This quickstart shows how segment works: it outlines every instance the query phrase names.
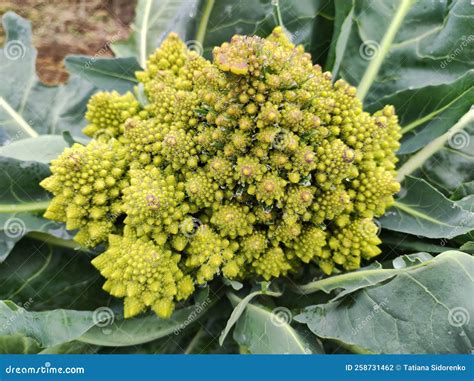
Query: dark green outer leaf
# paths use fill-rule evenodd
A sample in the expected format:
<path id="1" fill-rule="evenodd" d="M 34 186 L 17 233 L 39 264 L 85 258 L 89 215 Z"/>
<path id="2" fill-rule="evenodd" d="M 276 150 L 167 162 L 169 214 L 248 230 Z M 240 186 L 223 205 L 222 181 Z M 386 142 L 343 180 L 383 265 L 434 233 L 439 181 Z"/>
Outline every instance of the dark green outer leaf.
<path id="1" fill-rule="evenodd" d="M 20 213 L 0 214 L 0 263 L 4 261 L 16 243 L 23 237 L 31 232 L 44 233 L 43 239 L 48 240 L 48 235 L 59 238 L 62 240 L 72 240 L 73 236 L 71 233 L 66 230 L 64 224 L 49 220 L 35 214 L 24 212 Z"/>
<path id="2" fill-rule="evenodd" d="M 474 70 L 470 70 L 461 77 L 450 83 L 429 86 L 413 89 L 404 89 L 390 96 L 379 99 L 367 106 L 368 110 L 373 111 L 380 109 L 387 104 L 394 105 L 400 120 L 403 135 L 402 145 L 398 152 L 399 155 L 413 153 L 444 133 L 460 119 L 468 111 L 474 102 Z"/>
<path id="3" fill-rule="evenodd" d="M 0 122 L 9 140 L 16 140 L 28 137 L 34 137 L 40 134 L 56 134 L 68 129 L 76 135 L 80 135 L 84 123 L 84 115 L 86 104 L 94 89 L 90 84 L 76 77 L 72 77 L 68 84 L 54 87 L 46 86 L 39 82 L 35 70 L 36 51 L 31 43 L 31 28 L 30 23 L 10 11 L 1 17 L 7 37 L 4 48 L 0 52 L 0 75 L 2 79 L 0 83 Z"/>
<path id="4" fill-rule="evenodd" d="M 124 93 L 128 91 L 133 91 L 134 86 L 139 84 L 135 77 L 135 72 L 143 70 L 134 57 L 122 58 L 101 58 L 79 55 L 70 55 L 65 58 L 65 65 L 69 72 L 76 74 L 101 89 L 111 91 L 115 90 L 120 93 Z"/>
<path id="5" fill-rule="evenodd" d="M 323 63 L 327 55 L 332 34 L 332 26 L 334 14 L 333 2 L 329 0 L 309 1 L 301 1 L 281 0 L 275 4 L 270 0 L 255 1 L 249 0 L 242 0 L 238 2 L 207 0 L 193 1 L 171 0 L 140 0 L 137 5 L 136 16 L 133 26 L 134 31 L 128 40 L 111 45 L 114 51 L 119 57 L 136 57 L 144 68 L 148 56 L 159 46 L 168 33 L 175 32 L 185 41 L 189 48 L 204 54 L 207 58 L 211 58 L 212 48 L 228 40 L 235 34 L 258 35 L 264 37 L 271 33 L 272 29 L 279 24 L 279 16 L 294 43 L 304 45 L 307 51 L 311 53 L 315 62 Z"/>
<path id="6" fill-rule="evenodd" d="M 403 253 L 412 252 L 418 252 L 422 251 L 432 253 L 440 253 L 449 250 L 454 250 L 458 249 L 438 240 L 431 241 L 426 239 L 419 238 L 413 235 L 397 233 L 391 231 L 383 230 L 380 237 L 383 245 L 398 253 L 403 252 Z"/>
<path id="7" fill-rule="evenodd" d="M 19 335 L 5 335 L 0 337 L 0 354 L 34 354 L 38 353 L 41 349 L 37 341 L 31 338 Z"/>
<path id="8" fill-rule="evenodd" d="M 474 327 L 470 321 L 474 315 L 474 305 L 472 301 L 472 295 L 474 291 L 474 258 L 467 254 L 455 251 L 450 251 L 420 265 L 398 270 L 398 274 L 390 281 L 362 289 L 339 301 L 307 307 L 295 320 L 305 324 L 319 337 L 334 340 L 357 352 L 390 353 L 471 353 L 474 336 Z"/>
<path id="9" fill-rule="evenodd" d="M 214 303 L 215 299 L 208 298 L 202 303 L 176 310 L 169 319 L 160 319 L 155 314 L 131 319 L 118 319 L 111 324 L 105 327 L 95 327 L 83 334 L 78 340 L 90 344 L 105 346 L 113 346 L 117 347 L 135 345 L 145 343 L 170 335 L 179 335 L 187 328 L 198 321 Z"/>
<path id="10" fill-rule="evenodd" d="M 56 345 L 73 340 L 81 335 L 95 325 L 92 312 L 67 310 L 57 310 L 41 312 L 30 312 L 23 308 L 19 307 L 10 301 L 0 301 L 0 337 L 7 335 L 20 334 L 26 337 L 33 339 L 42 347 L 46 347 Z"/>
<path id="11" fill-rule="evenodd" d="M 307 332 L 297 330 L 290 325 L 292 316 L 291 311 L 283 307 L 272 310 L 259 304 L 249 303 L 236 325 L 233 336 L 240 346 L 245 348 L 253 354 L 283 354 L 301 354 L 322 353 L 322 349 L 318 342 L 314 337 L 308 336 Z M 242 299 L 233 294 L 229 294 L 231 302 L 235 305 L 239 303 Z"/>
<path id="12" fill-rule="evenodd" d="M 41 311 L 59 308 L 73 310 L 92 310 L 109 305 L 111 297 L 102 290 L 103 279 L 97 271 L 90 263 L 91 257 L 86 253 L 58 247 L 53 247 L 48 244 L 48 239 L 41 241 L 24 238 L 13 250 L 8 257 L 0 266 L 0 300 L 11 300 L 18 304 L 22 304 L 32 298 L 33 302 L 29 303 L 28 310 Z"/>
<path id="13" fill-rule="evenodd" d="M 448 141 L 439 149 L 427 160 L 413 173 L 415 176 L 422 177 L 445 194 L 449 196 L 463 183 L 468 183 L 474 180 L 474 108 L 464 116 L 470 116 L 470 120 L 463 129 L 456 131 L 449 130 L 446 134 L 440 137 L 446 136 Z"/>
<path id="14" fill-rule="evenodd" d="M 30 161 L 22 161 L 10 158 L 0 156 L 0 196 L 1 200 L 0 207 L 0 262 L 4 260 L 15 244 L 20 239 L 28 232 L 28 227 L 33 225 L 38 226 L 38 218 L 34 217 L 30 218 L 25 215 L 17 218 L 16 213 L 27 212 L 36 212 L 44 210 L 49 203 L 50 196 L 38 183 L 50 174 L 49 168 L 46 164 Z"/>
<path id="15" fill-rule="evenodd" d="M 196 12 L 198 4 L 198 0 L 139 0 L 136 7 L 135 18 L 131 27 L 134 32 L 129 36 L 128 40 L 112 44 L 112 49 L 118 57 L 135 57 L 141 66 L 145 67 L 147 58 L 161 43 L 164 38 L 171 32 L 177 32 L 182 38 L 185 34 L 187 28 L 192 29 L 192 18 Z"/>
<path id="16" fill-rule="evenodd" d="M 345 49 L 337 51 L 342 57 L 336 55 L 336 61 L 340 61 L 340 75 L 350 83 L 359 87 L 358 94 L 365 98 L 368 104 L 407 88 L 420 88 L 454 81 L 472 68 L 473 44 L 469 42 L 466 33 L 474 18 L 469 1 L 438 2 L 430 3 L 423 1 L 402 0 L 398 1 L 385 0 L 374 2 L 366 0 L 354 0 L 352 23 L 348 37 L 343 33 L 339 34 L 338 39 L 345 39 Z M 345 13 L 351 12 L 345 5 Z"/>
<path id="17" fill-rule="evenodd" d="M 453 193 L 451 197 L 451 199 L 456 200 L 458 200 L 472 194 L 474 194 L 474 181 L 470 181 L 462 184 L 457 187 Z"/>
<path id="18" fill-rule="evenodd" d="M 0 147 L 0 156 L 7 157 L 23 161 L 33 161 L 45 164 L 49 164 L 54 159 L 58 157 L 68 145 L 62 135 L 42 135 L 38 137 L 23 139 L 4 146 Z"/>
<path id="19" fill-rule="evenodd" d="M 380 220 L 383 227 L 387 229 L 416 235 L 431 238 L 452 238 L 468 232 L 474 228 L 474 214 L 462 208 L 454 202 L 448 199 L 442 194 L 423 180 L 407 176 L 403 185 L 406 190 L 405 194 L 396 201 L 394 205 Z"/>
<path id="20" fill-rule="evenodd" d="M 259 295 L 264 295 L 277 296 L 275 297 L 281 296 L 281 293 L 267 292 L 262 290 L 256 291 L 251 293 L 246 296 L 236 305 L 231 314 L 227 322 L 225 329 L 221 333 L 219 340 L 219 344 L 222 345 L 226 337 L 234 325 L 238 320 L 241 316 L 252 299 Z M 234 299 L 229 295 L 230 300 L 236 300 L 234 297 Z"/>

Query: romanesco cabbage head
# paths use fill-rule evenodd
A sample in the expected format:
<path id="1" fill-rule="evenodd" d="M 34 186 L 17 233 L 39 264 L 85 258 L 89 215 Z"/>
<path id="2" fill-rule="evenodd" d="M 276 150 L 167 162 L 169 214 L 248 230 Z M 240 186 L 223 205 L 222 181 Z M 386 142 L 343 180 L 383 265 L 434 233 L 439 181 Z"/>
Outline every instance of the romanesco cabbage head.
<path id="1" fill-rule="evenodd" d="M 125 317 L 134 316 L 149 307 L 160 317 L 169 317 L 178 301 L 187 299 L 195 288 L 219 276 L 235 279 L 271 279 L 293 273 L 309 262 L 318 265 L 324 273 L 331 274 L 336 267 L 346 270 L 359 269 L 362 259 L 370 259 L 380 253 L 377 227 L 372 218 L 382 215 L 399 189 L 395 176 L 396 151 L 399 146 L 400 130 L 393 107 L 388 106 L 372 115 L 364 111 L 354 88 L 341 79 L 332 84 L 331 74 L 312 64 L 310 55 L 290 42 L 281 28 L 276 28 L 267 39 L 236 35 L 231 41 L 213 49 L 213 63 L 189 50 L 176 34 L 170 34 L 148 60 L 145 71 L 135 73 L 148 102 L 140 104 L 134 95 L 102 92 L 91 97 L 86 116 L 89 124 L 83 132 L 95 138 L 85 146 L 76 143 L 51 164 L 52 175 L 41 184 L 55 196 L 44 216 L 66 222 L 68 229 L 77 229 L 76 241 L 91 247 L 108 240 L 108 249 L 92 261 L 106 279 L 104 289 L 116 297 L 124 297 Z"/>

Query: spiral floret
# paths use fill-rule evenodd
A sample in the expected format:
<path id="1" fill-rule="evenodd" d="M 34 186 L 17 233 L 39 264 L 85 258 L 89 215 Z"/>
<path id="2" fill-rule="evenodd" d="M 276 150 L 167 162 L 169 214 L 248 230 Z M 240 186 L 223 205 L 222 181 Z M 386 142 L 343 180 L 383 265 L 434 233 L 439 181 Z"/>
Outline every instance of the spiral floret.
<path id="1" fill-rule="evenodd" d="M 93 247 L 106 240 L 108 235 L 115 230 L 115 221 L 122 211 L 121 191 L 127 184 L 125 152 L 117 141 L 111 141 L 107 143 L 93 141 L 86 146 L 75 143 L 72 147 L 66 149 L 58 158 L 52 161 L 51 166 L 52 175 L 41 182 L 41 186 L 55 195 L 44 215 L 46 218 L 66 223 L 66 228 L 71 230 L 78 229 L 75 240 L 85 247 Z"/>
<path id="2" fill-rule="evenodd" d="M 138 113 L 139 109 L 139 103 L 130 92 L 122 95 L 114 91 L 110 93 L 100 92 L 92 96 L 87 106 L 87 111 L 85 117 L 89 124 L 84 128 L 83 133 L 88 136 L 97 138 L 103 135 L 106 138 L 116 138 L 124 133 L 124 121 Z"/>
<path id="3" fill-rule="evenodd" d="M 41 184 L 55 195 L 45 217 L 68 223 L 67 228 L 79 230 L 75 240 L 92 247 L 109 238 L 109 249 L 93 261 L 107 280 L 104 288 L 113 295 L 125 298 L 125 316 L 133 316 L 149 307 L 164 318 L 171 314 L 176 302 L 187 299 L 197 285 L 204 285 L 219 276 L 239 280 L 268 280 L 297 273 L 303 266 L 318 266 L 325 273 L 359 268 L 362 260 L 369 260 L 380 253 L 377 224 L 372 220 L 393 203 L 393 196 L 399 189 L 394 168 L 397 160 L 395 154 L 399 146 L 400 130 L 394 108 L 389 105 L 371 115 L 364 111 L 355 89 L 343 80 L 333 82 L 331 74 L 312 64 L 310 55 L 289 41 L 283 29 L 278 26 L 268 38 L 238 35 L 213 50 L 213 63 L 192 51 L 172 32 L 149 58 L 145 70 L 136 73 L 140 103 L 131 94 L 99 93 L 90 99 L 85 133 L 96 138 L 86 146 L 73 145 L 51 164 L 52 175 Z"/>

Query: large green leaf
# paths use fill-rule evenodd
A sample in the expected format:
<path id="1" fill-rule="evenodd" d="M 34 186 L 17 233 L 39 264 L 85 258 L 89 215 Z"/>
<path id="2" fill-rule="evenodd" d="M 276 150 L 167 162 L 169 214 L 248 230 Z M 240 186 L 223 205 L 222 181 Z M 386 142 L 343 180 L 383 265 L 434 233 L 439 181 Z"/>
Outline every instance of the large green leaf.
<path id="1" fill-rule="evenodd" d="M 120 57 L 135 57 L 141 66 L 145 67 L 147 58 L 161 43 L 168 33 L 175 32 L 184 37 L 187 29 L 192 28 L 189 22 L 196 13 L 198 4 L 198 0 L 139 0 L 135 12 L 135 18 L 131 27 L 132 32 L 127 41 L 112 44 L 112 48 L 115 54 Z"/>
<path id="2" fill-rule="evenodd" d="M 355 352 L 390 353 L 471 353 L 474 336 L 474 326 L 469 324 L 474 312 L 474 304 L 472 298 L 474 291 L 474 258 L 467 254 L 456 251 L 448 251 L 433 259 L 414 266 L 393 270 L 373 270 L 381 272 L 392 271 L 395 275 L 389 280 L 357 290 L 344 298 L 330 303 L 308 306 L 295 320 L 308 326 L 314 334 L 321 338 L 334 340 Z M 368 275 L 362 271 L 350 274 L 363 278 Z M 345 282 L 344 275 L 339 280 Z"/>
<path id="3" fill-rule="evenodd" d="M 448 199 L 424 180 L 407 176 L 403 185 L 406 191 L 385 214 L 380 220 L 383 227 L 392 230 L 430 238 L 452 238 L 468 232 L 474 229 L 474 213 L 467 211 L 453 201 Z"/>
<path id="4" fill-rule="evenodd" d="M 222 332 L 219 338 L 219 344 L 222 345 L 226 337 L 232 328 L 241 316 L 252 299 L 259 295 L 263 295 L 276 296 L 276 297 L 281 296 L 281 293 L 269 292 L 264 290 L 260 290 L 251 293 L 246 296 L 236 305 L 231 314 L 227 322 L 226 326 Z M 230 294 L 228 298 L 231 298 Z"/>
<path id="5" fill-rule="evenodd" d="M 36 340 L 29 337 L 27 337 L 17 334 L 11 335 L 4 335 L 0 336 L 0 354 L 34 354 L 40 352 L 41 348 Z"/>
<path id="6" fill-rule="evenodd" d="M 112 318 L 112 322 L 105 327 L 99 325 L 84 333 L 79 339 L 79 341 L 96 345 L 117 347 L 135 345 L 145 343 L 165 337 L 169 335 L 179 335 L 202 318 L 212 305 L 216 302 L 216 298 L 213 297 L 191 306 L 176 310 L 170 318 L 166 319 L 162 319 L 153 314 L 137 317 L 132 319 Z M 106 315 L 112 316 L 110 310 L 105 310 Z"/>
<path id="7" fill-rule="evenodd" d="M 44 189 L 39 186 L 39 182 L 50 174 L 49 168 L 46 164 L 30 161 L 22 161 L 10 158 L 0 156 L 0 258 L 0 262 L 4 260 L 15 244 L 19 240 L 30 231 L 41 231 L 56 227 L 60 228 L 60 224 L 47 224 L 45 220 L 34 215 L 29 216 L 29 213 L 37 213 L 43 211 L 49 203 L 50 196 Z"/>
<path id="8" fill-rule="evenodd" d="M 474 194 L 474 181 L 470 181 L 459 185 L 452 194 L 451 199 L 456 200 L 458 200 L 472 194 Z"/>
<path id="9" fill-rule="evenodd" d="M 197 27 L 196 39 L 201 43 L 204 49 L 204 54 L 209 58 L 213 47 L 231 39 L 234 34 L 257 35 L 264 37 L 270 34 L 273 28 L 280 24 L 288 31 L 293 42 L 297 44 L 303 44 L 306 50 L 311 53 L 315 62 L 323 63 L 326 56 L 332 32 L 332 22 L 334 15 L 333 5 L 331 1 L 297 1 L 285 0 L 275 1 L 267 0 L 257 1 L 245 0 L 240 2 L 216 1 L 205 1 L 206 5 L 212 4 L 208 20 L 202 17 Z M 208 10 L 204 8 L 203 14 Z"/>
<path id="10" fill-rule="evenodd" d="M 168 33 L 174 31 L 187 43 L 188 47 L 201 53 L 210 58 L 213 47 L 227 41 L 235 34 L 259 35 L 265 37 L 270 33 L 275 26 L 282 24 L 289 33 L 294 43 L 303 45 L 312 55 L 315 62 L 323 63 L 327 54 L 332 35 L 332 26 L 334 14 L 333 4 L 330 0 L 310 1 L 300 1 L 282 0 L 278 1 L 262 0 L 257 2 L 250 0 L 243 0 L 238 2 L 228 1 L 202 0 L 140 0 L 137 5 L 135 21 L 132 26 L 133 32 L 127 41 L 111 45 L 114 51 L 120 57 L 136 57 L 142 66 L 145 66 L 147 56 L 157 48 Z"/>
<path id="11" fill-rule="evenodd" d="M 337 66 L 338 74 L 352 84 L 358 86 L 358 95 L 369 104 L 390 95 L 409 88 L 415 89 L 454 81 L 472 67 L 473 45 L 471 40 L 472 36 L 466 36 L 474 17 L 469 1 L 433 2 L 406 0 L 383 0 L 375 2 L 367 0 L 352 0 L 352 8 L 342 1 L 336 2 L 336 41 L 336 49 L 333 60 Z"/>
<path id="12" fill-rule="evenodd" d="M 134 57 L 120 58 L 100 58 L 81 55 L 70 55 L 65 58 L 65 65 L 69 72 L 76 74 L 101 89 L 110 91 L 114 90 L 120 93 L 124 93 L 128 91 L 133 91 L 133 88 L 138 82 L 135 77 L 135 72 L 143 70 Z"/>
<path id="13" fill-rule="evenodd" d="M 66 141 L 62 135 L 42 135 L 35 138 L 28 138 L 0 147 L 0 156 L 11 158 L 23 161 L 33 161 L 45 164 L 49 164 L 54 159 L 58 157 L 69 144 Z M 83 142 L 88 142 L 84 138 Z"/>
<path id="14" fill-rule="evenodd" d="M 233 336 L 240 346 L 254 354 L 274 354 L 278 353 L 297 354 L 323 353 L 320 345 L 318 341 L 307 333 L 299 330 L 291 326 L 292 314 L 290 310 L 284 307 L 277 307 L 272 310 L 260 304 L 248 303 L 242 315 L 237 322 Z M 229 298 L 234 305 L 238 304 L 243 300 L 236 295 L 230 293 Z"/>
<path id="15" fill-rule="evenodd" d="M 49 167 L 45 164 L 33 161 L 24 161 L 0 156 L 0 196 L 1 200 L 0 209 L 0 213 L 4 213 L 26 211 L 35 211 L 44 209 L 48 202 L 50 197 L 47 191 L 40 187 L 39 182 L 50 175 Z"/>
<path id="16" fill-rule="evenodd" d="M 27 137 L 34 137 L 40 134 L 56 134 L 68 130 L 79 136 L 84 123 L 84 114 L 87 101 L 94 91 L 93 86 L 79 78 L 72 77 L 68 84 L 59 86 L 47 86 L 41 83 L 36 75 L 35 66 L 36 53 L 31 40 L 31 27 L 30 23 L 12 12 L 7 12 L 2 18 L 4 29 L 7 35 L 5 46 L 0 51 L 0 75 L 2 79 L 0 83 L 0 123 L 9 140 L 17 140 Z"/>
<path id="17" fill-rule="evenodd" d="M 33 301 L 28 310 L 46 310 L 58 308 L 80 310 L 93 310 L 108 304 L 111 297 L 102 290 L 102 279 L 90 262 L 90 255 L 84 253 L 49 245 L 47 237 L 42 241 L 24 239 L 18 243 L 5 261 L 0 264 L 0 300 L 5 299 L 11 300 L 16 303 L 23 303 L 31 297 Z"/>
<path id="18" fill-rule="evenodd" d="M 429 86 L 413 89 L 404 89 L 390 96 L 378 99 L 367 108 L 373 111 L 379 109 L 388 104 L 394 105 L 400 120 L 403 135 L 402 144 L 398 154 L 408 154 L 416 151 L 447 131 L 452 126 L 467 112 L 474 103 L 474 70 L 470 70 L 458 79 L 450 83 Z"/>
<path id="19" fill-rule="evenodd" d="M 415 154 L 405 160 L 398 170 L 398 180 L 401 181 L 408 175 L 412 174 L 416 176 L 424 178 L 443 192 L 448 195 L 452 194 L 461 184 L 470 182 L 474 180 L 474 173 L 472 169 L 474 162 L 474 108 L 471 108 L 458 122 L 442 135 L 433 140 Z"/>
<path id="20" fill-rule="evenodd" d="M 446 244 L 446 242 L 438 240 L 429 240 L 421 238 L 408 234 L 392 232 L 394 231 L 383 230 L 380 236 L 383 245 L 389 247 L 390 250 L 398 254 L 403 253 L 410 253 L 422 251 L 432 253 L 440 253 L 449 250 L 453 250 L 457 249 L 457 246 L 453 246 Z"/>
<path id="21" fill-rule="evenodd" d="M 75 339 L 95 325 L 93 313 L 88 311 L 60 310 L 56 310 L 40 312 L 31 312 L 24 308 L 18 306 L 10 301 L 0 301 L 0 337 L 15 335 L 20 335 L 35 340 L 38 345 L 42 347 L 47 347 L 57 345 Z"/>
<path id="22" fill-rule="evenodd" d="M 59 244 L 63 246 L 74 248 L 79 248 L 79 245 L 71 241 L 74 235 L 66 230 L 64 224 L 49 220 L 32 213 L 22 212 L 20 213 L 0 214 L 0 263 L 4 261 L 17 242 L 23 237 L 28 234 L 34 238 L 37 238 L 53 244 Z"/>

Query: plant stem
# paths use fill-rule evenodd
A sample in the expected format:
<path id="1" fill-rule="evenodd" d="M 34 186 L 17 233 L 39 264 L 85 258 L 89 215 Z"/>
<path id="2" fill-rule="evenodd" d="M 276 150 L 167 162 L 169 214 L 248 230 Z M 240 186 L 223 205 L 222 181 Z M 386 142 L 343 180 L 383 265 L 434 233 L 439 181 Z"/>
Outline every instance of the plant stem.
<path id="1" fill-rule="evenodd" d="M 203 328 L 201 326 L 198 331 L 193 338 L 189 344 L 184 352 L 184 354 L 191 354 L 197 344 L 199 343 L 199 341 L 204 334 L 205 333 Z"/>
<path id="2" fill-rule="evenodd" d="M 274 8 L 276 13 L 278 25 L 284 28 L 284 26 L 281 13 L 280 7 L 279 0 L 275 0 L 273 4 L 274 4 Z"/>
<path id="3" fill-rule="evenodd" d="M 89 251 L 85 249 L 80 245 L 74 241 L 62 239 L 43 232 L 29 232 L 26 236 L 33 239 L 43 241 L 54 246 L 62 247 L 77 250 L 84 250 Z"/>
<path id="4" fill-rule="evenodd" d="M 50 203 L 49 199 L 48 201 L 33 202 L 29 203 L 17 204 L 0 204 L 0 213 L 7 213 L 30 212 L 40 212 L 46 210 Z"/>
<path id="5" fill-rule="evenodd" d="M 323 279 L 317 281 L 311 282 L 305 285 L 296 286 L 292 286 L 292 289 L 297 293 L 304 295 L 319 291 L 327 292 L 326 290 L 331 290 L 338 287 L 332 287 L 339 283 L 352 280 L 356 280 L 360 278 L 366 278 L 367 276 L 384 274 L 389 275 L 394 275 L 399 274 L 406 271 L 411 271 L 416 268 L 424 266 L 430 262 L 428 261 L 411 267 L 399 269 L 380 269 L 356 271 L 344 274 L 334 276 Z"/>
<path id="6" fill-rule="evenodd" d="M 142 68 L 146 69 L 147 47 L 147 36 L 148 20 L 150 16 L 152 1 L 153 0 L 146 0 L 144 12 L 143 21 L 140 33 L 140 63 L 142 67 Z"/>
<path id="7" fill-rule="evenodd" d="M 31 137 L 38 137 L 39 135 L 23 118 L 20 114 L 13 109 L 5 100 L 3 97 L 0 97 L 0 107 L 1 107 L 5 110 L 7 114 L 9 114 L 22 130 Z"/>
<path id="8" fill-rule="evenodd" d="M 215 0 L 207 0 L 201 18 L 196 35 L 196 39 L 203 47 L 205 35 L 206 32 L 209 19 L 211 13 L 215 2 Z"/>
<path id="9" fill-rule="evenodd" d="M 375 79 L 385 57 L 388 53 L 391 45 L 406 15 L 410 9 L 413 3 L 413 0 L 402 0 L 402 1 L 385 34 L 380 44 L 378 52 L 371 61 L 360 82 L 357 89 L 357 95 L 362 102 Z"/>
<path id="10" fill-rule="evenodd" d="M 472 107 L 471 110 L 464 115 L 459 121 L 444 134 L 435 139 L 414 155 L 398 169 L 397 180 L 400 182 L 404 180 L 405 176 L 409 175 L 424 164 L 424 162 L 428 159 L 441 148 L 442 148 L 447 141 L 458 132 L 468 125 L 468 123 L 474 121 L 474 110 Z"/>

